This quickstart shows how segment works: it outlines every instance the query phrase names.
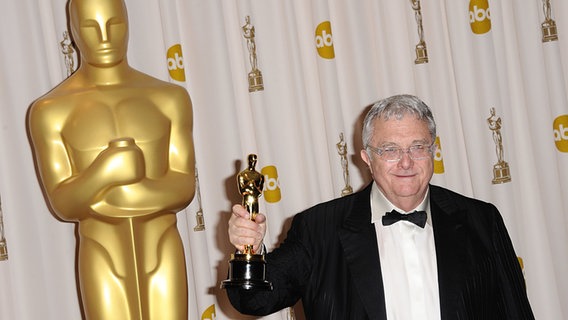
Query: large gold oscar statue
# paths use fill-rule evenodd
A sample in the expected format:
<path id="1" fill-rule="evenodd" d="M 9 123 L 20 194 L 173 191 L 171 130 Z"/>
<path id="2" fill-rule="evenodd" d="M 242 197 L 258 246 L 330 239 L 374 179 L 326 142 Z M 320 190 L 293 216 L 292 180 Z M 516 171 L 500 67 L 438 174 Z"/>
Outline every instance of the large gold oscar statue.
<path id="1" fill-rule="evenodd" d="M 189 95 L 184 88 L 151 77 L 130 67 L 127 61 L 128 23 L 125 3 L 121 0 L 69 0 L 70 30 L 80 55 L 79 69 L 48 93 L 33 103 L 28 114 L 28 127 L 37 168 L 43 188 L 53 212 L 63 220 L 77 223 L 78 243 L 77 269 L 84 316 L 88 319 L 187 319 L 187 279 L 183 246 L 176 224 L 176 213 L 190 203 L 195 191 L 195 164 L 192 134 L 192 110 Z"/>

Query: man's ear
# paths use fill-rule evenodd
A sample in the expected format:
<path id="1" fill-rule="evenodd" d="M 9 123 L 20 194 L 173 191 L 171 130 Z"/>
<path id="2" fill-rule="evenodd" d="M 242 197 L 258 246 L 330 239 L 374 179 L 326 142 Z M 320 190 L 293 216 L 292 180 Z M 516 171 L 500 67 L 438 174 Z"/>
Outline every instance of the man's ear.
<path id="1" fill-rule="evenodd" d="M 368 153 L 367 154 L 367 150 L 363 149 L 360 151 L 360 155 L 362 159 L 367 165 L 369 169 L 372 172 L 371 160 Z"/>

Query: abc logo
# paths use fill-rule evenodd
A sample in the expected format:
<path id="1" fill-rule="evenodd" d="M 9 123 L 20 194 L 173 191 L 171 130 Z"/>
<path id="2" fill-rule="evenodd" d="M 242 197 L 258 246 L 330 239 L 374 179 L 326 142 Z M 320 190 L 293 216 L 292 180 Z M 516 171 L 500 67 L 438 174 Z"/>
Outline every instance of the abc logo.
<path id="1" fill-rule="evenodd" d="M 561 115 L 554 120 L 553 125 L 553 132 L 554 136 L 555 144 L 558 150 L 562 152 L 568 152 L 568 115 Z"/>
<path id="2" fill-rule="evenodd" d="M 320 57 L 327 59 L 333 59 L 335 56 L 333 44 L 333 40 L 330 21 L 324 21 L 317 26 L 315 33 L 315 41 L 317 50 Z"/>
<path id="3" fill-rule="evenodd" d="M 491 25 L 489 5 L 487 0 L 471 0 L 469 5 L 469 9 L 470 25 L 473 33 L 478 34 L 483 34 L 489 32 L 491 28 Z"/>
<path id="4" fill-rule="evenodd" d="M 444 166 L 441 148 L 440 138 L 436 136 L 435 144 L 437 147 L 434 154 L 434 173 L 439 174 L 443 174 L 444 172 Z"/>
<path id="5" fill-rule="evenodd" d="M 261 169 L 261 174 L 264 175 L 264 196 L 266 201 L 270 203 L 274 203 L 281 200 L 281 193 L 280 191 L 277 170 L 275 166 L 266 166 Z"/>
<path id="6" fill-rule="evenodd" d="M 523 259 L 519 256 L 517 256 L 518 262 L 521 268 L 523 275 L 525 275 L 524 264 Z"/>
<path id="7" fill-rule="evenodd" d="M 201 319 L 202 320 L 215 320 L 216 318 L 216 313 L 215 304 L 214 304 L 210 306 L 203 312 Z"/>
<path id="8" fill-rule="evenodd" d="M 180 44 L 176 44 L 169 48 L 167 52 L 167 60 L 168 70 L 171 78 L 178 81 L 183 82 L 185 81 L 185 76 L 183 58 L 182 52 Z"/>

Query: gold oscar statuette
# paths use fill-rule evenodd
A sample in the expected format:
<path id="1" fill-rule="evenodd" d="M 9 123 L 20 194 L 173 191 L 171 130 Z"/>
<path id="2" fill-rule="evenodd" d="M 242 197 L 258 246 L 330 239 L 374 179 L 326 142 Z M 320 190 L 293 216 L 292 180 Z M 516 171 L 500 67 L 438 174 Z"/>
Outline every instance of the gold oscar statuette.
<path id="1" fill-rule="evenodd" d="M 266 271 L 266 263 L 264 255 L 255 253 L 252 244 L 245 246 L 244 252 L 232 254 L 229 263 L 229 279 L 222 281 L 221 288 L 230 288 L 235 287 L 247 290 L 272 290 L 272 284 L 265 279 Z M 255 170 L 258 157 L 254 154 L 248 155 L 248 167 L 239 173 L 237 177 L 238 188 L 243 198 L 242 204 L 250 214 L 249 218 L 254 221 L 259 209 L 258 199 L 262 194 L 264 183 L 264 176 Z"/>
<path id="2" fill-rule="evenodd" d="M 57 86 L 33 102 L 28 112 L 27 125 L 39 182 L 45 194 L 49 210 L 61 220 L 75 225 L 77 238 L 76 276 L 83 320 L 109 319 L 132 320 L 187 320 L 189 314 L 186 263 L 182 240 L 177 225 L 177 213 L 189 205 L 195 193 L 195 159 L 192 133 L 193 119 L 191 99 L 185 88 L 153 77 L 130 66 L 127 59 L 128 35 L 128 15 L 124 0 L 69 0 L 68 5 L 69 28 L 81 61 L 77 69 Z"/>
<path id="3" fill-rule="evenodd" d="M 343 196 L 353 193 L 353 189 L 350 185 L 350 180 L 348 166 L 347 150 L 347 146 L 345 141 L 343 132 L 341 132 L 339 136 L 340 140 L 336 145 L 339 156 L 340 155 L 344 181 L 345 185 L 340 194 Z"/>
<path id="4" fill-rule="evenodd" d="M 193 230 L 197 232 L 200 231 L 204 231 L 205 229 L 205 225 L 203 212 L 201 208 L 196 212 L 195 216 L 196 220 L 196 224 L 193 229 Z"/>
<path id="5" fill-rule="evenodd" d="M 195 185 L 196 187 L 195 196 L 197 199 L 198 205 L 198 209 L 195 215 L 196 220 L 196 224 L 193 229 L 195 232 L 204 231 L 205 229 L 205 224 L 202 206 L 200 191 L 200 186 L 197 167 L 196 166 L 195 173 Z"/>
<path id="6" fill-rule="evenodd" d="M 246 40 L 249 53 L 249 58 L 252 70 L 248 73 L 249 91 L 250 92 L 260 91 L 264 90 L 262 74 L 258 67 L 256 48 L 255 33 L 255 27 L 251 24 L 250 20 L 250 16 L 247 15 L 245 18 L 245 25 L 242 26 L 243 35 Z"/>
<path id="7" fill-rule="evenodd" d="M 543 0 L 543 8 L 545 19 L 541 25 L 542 35 L 542 42 L 558 41 L 558 36 L 556 23 L 551 17 L 551 7 L 550 0 Z"/>
<path id="8" fill-rule="evenodd" d="M 8 251 L 7 244 L 4 232 L 3 216 L 2 212 L 1 199 L 0 200 L 0 261 L 3 261 L 8 260 Z"/>
<path id="9" fill-rule="evenodd" d="M 65 63 L 66 69 L 66 76 L 68 77 L 74 72 L 75 68 L 74 54 L 75 50 L 74 51 L 73 46 L 71 40 L 70 40 L 68 31 L 64 31 L 63 34 L 63 40 L 60 42 L 61 52 L 64 56 Z"/>
<path id="10" fill-rule="evenodd" d="M 427 63 L 429 62 L 426 44 L 424 37 L 422 18 L 421 7 L 420 0 L 410 0 L 413 9 L 415 13 L 415 16 L 419 41 L 415 48 L 416 55 L 415 64 L 420 64 Z"/>
<path id="11" fill-rule="evenodd" d="M 494 166 L 493 171 L 494 177 L 492 181 L 493 184 L 499 184 L 509 182 L 511 181 L 510 170 L 508 163 L 504 159 L 503 145 L 502 140 L 501 129 L 502 123 L 501 118 L 496 116 L 495 112 L 495 108 L 490 108 L 490 116 L 487 120 L 489 127 L 492 132 L 496 150 L 496 153 L 498 161 Z"/>

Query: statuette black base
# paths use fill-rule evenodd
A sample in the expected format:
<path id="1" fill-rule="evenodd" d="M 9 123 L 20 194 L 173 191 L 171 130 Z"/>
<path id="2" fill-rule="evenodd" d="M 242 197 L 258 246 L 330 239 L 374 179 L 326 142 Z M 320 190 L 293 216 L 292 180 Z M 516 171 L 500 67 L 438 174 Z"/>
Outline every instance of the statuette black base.
<path id="1" fill-rule="evenodd" d="M 232 254 L 229 263 L 229 279 L 222 281 L 221 288 L 241 288 L 247 290 L 273 290 L 272 283 L 271 283 L 265 279 L 266 271 L 266 262 L 263 255 L 255 254 Z"/>

